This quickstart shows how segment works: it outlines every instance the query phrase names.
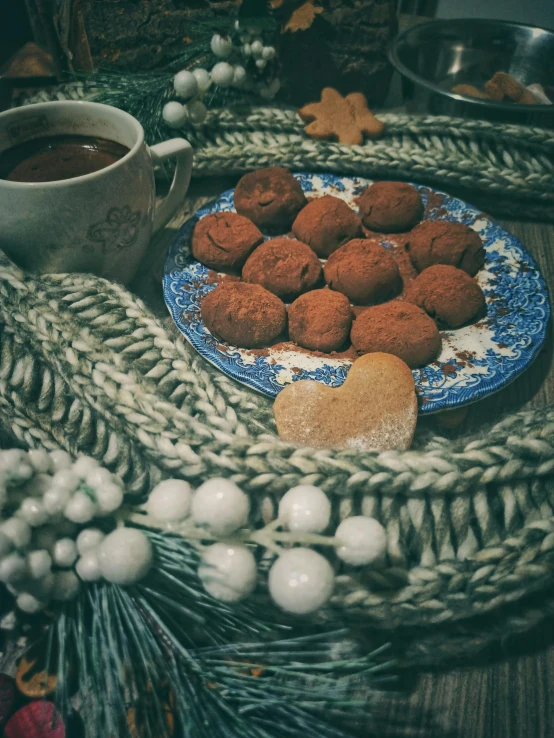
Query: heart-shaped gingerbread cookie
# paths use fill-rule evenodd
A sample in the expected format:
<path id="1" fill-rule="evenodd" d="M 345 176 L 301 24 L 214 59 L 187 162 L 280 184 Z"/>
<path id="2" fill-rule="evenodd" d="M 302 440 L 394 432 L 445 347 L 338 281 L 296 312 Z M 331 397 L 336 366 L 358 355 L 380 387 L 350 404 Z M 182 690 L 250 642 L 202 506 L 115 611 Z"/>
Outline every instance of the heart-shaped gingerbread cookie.
<path id="1" fill-rule="evenodd" d="M 351 448 L 361 450 L 405 450 L 410 447 L 417 419 L 417 403 L 413 376 L 408 366 L 401 360 L 393 355 L 382 353 L 372 353 L 363 356 L 354 362 L 343 385 L 338 388 L 331 388 L 312 380 L 302 380 L 289 385 L 279 393 L 274 404 L 274 414 L 279 435 L 284 440 L 316 448 Z"/>

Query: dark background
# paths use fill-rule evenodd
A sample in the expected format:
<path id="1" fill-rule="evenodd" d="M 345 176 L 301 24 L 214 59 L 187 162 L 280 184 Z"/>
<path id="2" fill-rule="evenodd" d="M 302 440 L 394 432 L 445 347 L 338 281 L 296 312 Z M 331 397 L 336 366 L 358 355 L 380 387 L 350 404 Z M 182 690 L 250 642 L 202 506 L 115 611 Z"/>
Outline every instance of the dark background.
<path id="1" fill-rule="evenodd" d="M 0 0 L 0 66 L 26 42 L 32 39 L 32 33 L 27 19 L 24 0 Z"/>

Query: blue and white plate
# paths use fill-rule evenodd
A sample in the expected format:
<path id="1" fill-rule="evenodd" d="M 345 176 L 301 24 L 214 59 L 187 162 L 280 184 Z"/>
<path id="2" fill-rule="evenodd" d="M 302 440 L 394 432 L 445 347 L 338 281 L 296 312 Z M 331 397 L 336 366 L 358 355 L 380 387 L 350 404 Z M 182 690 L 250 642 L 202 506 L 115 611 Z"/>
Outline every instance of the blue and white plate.
<path id="1" fill-rule="evenodd" d="M 476 277 L 486 296 L 487 313 L 484 319 L 463 328 L 441 332 L 443 343 L 438 361 L 413 372 L 422 415 L 468 404 L 499 390 L 511 382 L 533 362 L 545 338 L 550 311 L 547 289 L 534 261 L 518 240 L 482 213 L 460 200 L 417 184 L 426 207 L 424 219 L 458 221 L 470 225 L 483 239 L 486 252 L 485 268 Z M 192 231 L 197 221 L 209 213 L 234 210 L 233 189 L 201 209 L 183 225 L 169 249 L 164 275 L 164 298 L 174 321 L 186 338 L 199 353 L 228 376 L 273 398 L 287 384 L 302 379 L 314 379 L 330 386 L 342 384 L 351 365 L 351 358 L 315 356 L 285 344 L 261 352 L 238 348 L 223 343 L 209 333 L 202 321 L 200 307 L 201 299 L 216 286 L 207 269 L 192 257 L 189 247 Z M 371 180 L 323 174 L 295 174 L 308 196 L 332 194 L 343 199 L 356 210 L 355 199 Z M 383 245 L 393 246 L 394 237 Z"/>

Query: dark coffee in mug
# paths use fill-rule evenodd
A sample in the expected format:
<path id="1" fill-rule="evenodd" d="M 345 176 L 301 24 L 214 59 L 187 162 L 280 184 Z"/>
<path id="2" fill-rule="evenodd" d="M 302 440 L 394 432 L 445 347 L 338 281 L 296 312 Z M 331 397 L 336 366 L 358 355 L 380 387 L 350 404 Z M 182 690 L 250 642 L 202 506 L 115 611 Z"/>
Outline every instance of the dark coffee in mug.
<path id="1" fill-rule="evenodd" d="M 111 140 L 89 136 L 73 135 L 57 135 L 38 138 L 17 145 L 0 154 L 0 179 L 16 182 L 44 183 L 70 179 L 89 174 L 104 169 L 122 158 L 129 152 L 129 148 Z"/>

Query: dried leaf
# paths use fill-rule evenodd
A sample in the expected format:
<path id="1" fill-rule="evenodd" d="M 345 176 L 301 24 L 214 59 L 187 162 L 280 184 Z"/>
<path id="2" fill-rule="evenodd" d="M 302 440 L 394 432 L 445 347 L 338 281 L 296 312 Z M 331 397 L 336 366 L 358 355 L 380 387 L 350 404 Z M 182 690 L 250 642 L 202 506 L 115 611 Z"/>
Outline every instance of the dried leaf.
<path id="1" fill-rule="evenodd" d="M 281 7 L 283 5 L 284 1 L 285 0 L 270 0 L 270 5 L 272 9 L 277 9 Z"/>
<path id="2" fill-rule="evenodd" d="M 322 13 L 324 9 L 321 7 L 314 5 L 313 0 L 308 0 L 293 12 L 283 29 L 283 32 L 291 31 L 290 32 L 304 31 L 310 28 L 318 14 Z"/>

